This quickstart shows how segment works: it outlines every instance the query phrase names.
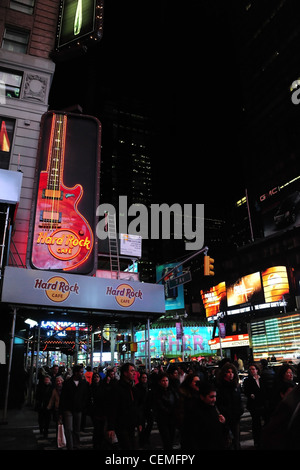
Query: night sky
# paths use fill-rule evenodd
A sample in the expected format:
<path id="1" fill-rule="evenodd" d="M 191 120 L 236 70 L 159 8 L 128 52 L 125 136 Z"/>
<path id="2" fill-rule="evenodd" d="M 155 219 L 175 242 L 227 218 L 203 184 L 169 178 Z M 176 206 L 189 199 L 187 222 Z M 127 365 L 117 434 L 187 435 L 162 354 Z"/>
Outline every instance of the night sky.
<path id="1" fill-rule="evenodd" d="M 84 114 L 101 115 L 101 106 L 108 93 L 112 99 L 132 96 L 152 105 L 154 115 L 161 138 L 160 146 L 154 165 L 161 182 L 159 186 L 161 201 L 168 202 L 219 204 L 239 197 L 244 188 L 243 174 L 240 163 L 239 145 L 240 81 L 234 42 L 230 26 L 229 8 L 214 7 L 215 2 L 203 1 L 191 1 L 107 0 L 104 5 L 104 21 L 103 40 L 79 57 L 58 63 L 50 95 L 50 109 L 60 109 L 76 104 L 82 105 Z"/>

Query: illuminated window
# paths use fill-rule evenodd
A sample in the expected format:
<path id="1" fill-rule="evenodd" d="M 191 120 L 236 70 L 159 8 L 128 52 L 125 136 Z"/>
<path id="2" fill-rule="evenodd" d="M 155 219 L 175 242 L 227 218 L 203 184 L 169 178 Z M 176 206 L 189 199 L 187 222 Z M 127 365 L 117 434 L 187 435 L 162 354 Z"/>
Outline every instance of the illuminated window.
<path id="1" fill-rule="evenodd" d="M 29 31 L 23 30 L 8 26 L 6 26 L 3 37 L 2 44 L 2 48 L 9 51 L 26 54 L 29 40 Z"/>
<path id="2" fill-rule="evenodd" d="M 0 68 L 0 104 L 1 102 L 1 98 L 5 97 L 16 98 L 20 98 L 20 92 L 22 80 L 22 73 L 13 71 L 8 69 Z"/>
<path id="3" fill-rule="evenodd" d="M 14 130 L 15 120 L 5 118 L 0 116 L 0 169 L 8 169 L 9 167 L 10 157 L 11 153 L 13 136 Z"/>

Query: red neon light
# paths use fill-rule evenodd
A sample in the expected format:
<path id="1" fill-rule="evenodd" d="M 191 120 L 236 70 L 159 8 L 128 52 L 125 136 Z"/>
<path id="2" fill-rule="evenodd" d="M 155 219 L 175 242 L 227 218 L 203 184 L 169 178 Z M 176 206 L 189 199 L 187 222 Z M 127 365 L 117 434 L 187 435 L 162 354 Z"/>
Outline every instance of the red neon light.
<path id="1" fill-rule="evenodd" d="M 38 269 L 61 269 L 65 271 L 70 271 L 85 263 L 90 256 L 94 243 L 94 237 L 90 225 L 78 209 L 78 205 L 83 195 L 83 188 L 79 183 L 71 188 L 66 187 L 63 183 L 63 175 L 65 159 L 67 115 L 53 113 L 51 125 L 50 140 L 47 158 L 47 170 L 40 173 L 35 220 L 31 260 L 34 267 Z"/>
<path id="2" fill-rule="evenodd" d="M 0 133 L 0 150 L 2 151 L 9 152 L 10 150 L 10 142 L 7 131 L 5 121 L 2 121 Z"/>

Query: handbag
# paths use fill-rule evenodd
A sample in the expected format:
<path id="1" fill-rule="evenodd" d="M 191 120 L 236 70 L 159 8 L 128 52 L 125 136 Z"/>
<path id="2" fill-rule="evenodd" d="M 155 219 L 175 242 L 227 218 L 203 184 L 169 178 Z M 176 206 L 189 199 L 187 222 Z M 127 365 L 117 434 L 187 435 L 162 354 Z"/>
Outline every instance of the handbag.
<path id="1" fill-rule="evenodd" d="M 57 440 L 57 444 L 58 448 L 62 448 L 66 446 L 66 440 L 65 435 L 64 428 L 63 424 L 58 424 Z"/>

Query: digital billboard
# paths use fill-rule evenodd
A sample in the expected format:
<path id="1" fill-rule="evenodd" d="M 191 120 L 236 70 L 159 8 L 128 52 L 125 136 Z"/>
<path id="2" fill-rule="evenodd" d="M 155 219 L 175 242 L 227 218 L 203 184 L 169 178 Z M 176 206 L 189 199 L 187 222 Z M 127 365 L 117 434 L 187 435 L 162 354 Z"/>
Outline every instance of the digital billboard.
<path id="1" fill-rule="evenodd" d="M 275 266 L 277 267 L 272 267 L 262 272 L 262 278 L 265 300 L 267 302 L 275 302 L 283 299 L 284 295 L 289 294 L 289 284 L 287 270 L 285 266 Z"/>
<path id="2" fill-rule="evenodd" d="M 152 357 L 159 357 L 164 356 L 171 357 L 182 356 L 182 343 L 184 356 L 194 356 L 211 355 L 211 350 L 209 343 L 212 335 L 213 327 L 193 326 L 195 327 L 185 326 L 183 323 L 182 337 L 177 339 L 177 334 L 176 327 L 155 329 L 150 329 L 150 351 Z M 140 356 L 144 356 L 147 347 L 145 340 L 145 331 L 137 331 L 136 334 L 137 348 L 136 359 Z"/>
<path id="3" fill-rule="evenodd" d="M 92 274 L 96 267 L 96 241 L 94 236 L 96 224 L 96 210 L 99 194 L 100 143 L 101 127 L 100 122 L 94 117 L 57 112 L 47 112 L 42 119 L 36 173 L 36 197 L 31 224 L 33 228 L 28 244 L 29 250 L 29 267 L 42 270 L 67 271 L 79 274 Z"/>
<path id="4" fill-rule="evenodd" d="M 269 308 L 281 301 L 288 300 L 283 297 L 289 294 L 289 283 L 287 270 L 285 266 L 273 266 L 261 272 L 256 272 L 242 277 L 235 282 L 228 285 L 223 282 L 204 291 L 200 291 L 207 318 L 215 317 L 219 313 L 228 311 L 231 314 L 239 312 L 248 305 L 248 312 L 253 307 L 256 309 Z M 227 309 L 233 307 L 232 311 Z"/>
<path id="5" fill-rule="evenodd" d="M 231 285 L 227 286 L 227 301 L 228 307 L 236 306 L 247 303 L 261 303 L 264 301 L 262 287 L 261 283 L 260 272 L 257 272 L 252 274 L 244 276 Z"/>
<path id="6" fill-rule="evenodd" d="M 57 47 L 61 48 L 65 46 L 74 44 L 75 45 L 81 40 L 86 38 L 94 40 L 101 39 L 102 35 L 103 9 L 103 1 L 99 0 L 63 0 L 62 3 L 61 13 L 58 26 L 58 42 Z M 96 31 L 97 35 L 93 35 Z"/>
<path id="7" fill-rule="evenodd" d="M 216 316 L 220 311 L 226 310 L 226 286 L 225 282 L 221 282 L 216 286 L 211 287 L 208 291 L 200 291 L 203 303 L 206 313 L 206 317 Z"/>
<path id="8" fill-rule="evenodd" d="M 0 116 L 0 169 L 9 169 L 10 157 L 11 151 L 13 138 L 15 121 L 14 120 L 5 118 Z"/>
<path id="9" fill-rule="evenodd" d="M 295 226 L 300 226 L 300 175 L 292 180 L 288 181 L 281 185 L 276 187 L 264 194 L 260 195 L 260 203 L 261 215 L 263 226 L 264 235 L 265 237 L 276 234 L 280 231 L 289 229 Z"/>
<path id="10" fill-rule="evenodd" d="M 168 280 L 173 279 L 182 274 L 182 266 L 180 266 L 173 271 L 168 275 L 169 271 L 176 266 L 176 263 L 172 263 L 168 264 L 157 266 L 156 271 L 156 277 L 157 281 L 165 276 L 160 283 L 164 286 L 165 298 L 165 306 L 166 310 L 184 309 L 185 306 L 184 301 L 184 290 L 183 285 L 179 285 L 173 288 L 169 288 Z"/>
<path id="11" fill-rule="evenodd" d="M 277 361 L 298 361 L 300 358 L 300 315 L 291 315 L 277 318 L 274 318 L 258 321 L 251 323 L 251 333 L 253 353 L 253 357 L 255 361 L 275 357 Z"/>

